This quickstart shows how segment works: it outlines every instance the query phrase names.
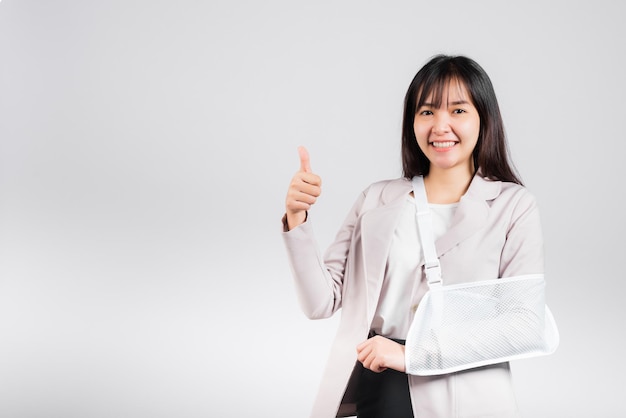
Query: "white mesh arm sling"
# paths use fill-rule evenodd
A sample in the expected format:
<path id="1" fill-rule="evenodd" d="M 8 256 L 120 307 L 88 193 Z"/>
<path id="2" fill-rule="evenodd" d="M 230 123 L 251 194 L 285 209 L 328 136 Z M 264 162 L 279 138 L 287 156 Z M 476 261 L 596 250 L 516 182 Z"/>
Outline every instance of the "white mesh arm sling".
<path id="1" fill-rule="evenodd" d="M 429 290 L 420 302 L 406 339 L 406 373 L 418 375 L 437 375 L 517 359 L 550 354 L 556 350 L 559 342 L 558 331 L 553 317 L 545 302 L 545 283 L 543 274 L 526 275 L 504 278 L 489 278 L 485 280 L 445 286 L 443 282 L 440 263 L 436 253 L 432 227 L 432 222 L 424 185 L 423 177 L 417 175 L 413 180 L 419 235 L 425 262 L 425 272 Z"/>

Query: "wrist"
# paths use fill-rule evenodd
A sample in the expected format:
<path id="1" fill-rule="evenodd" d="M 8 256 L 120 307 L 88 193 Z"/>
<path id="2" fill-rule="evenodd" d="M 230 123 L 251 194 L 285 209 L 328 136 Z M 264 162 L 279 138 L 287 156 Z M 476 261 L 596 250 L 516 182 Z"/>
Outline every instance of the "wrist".
<path id="1" fill-rule="evenodd" d="M 308 215 L 308 211 L 301 211 L 303 212 L 291 213 L 287 212 L 283 219 L 283 223 L 284 231 L 286 232 L 306 222 Z"/>

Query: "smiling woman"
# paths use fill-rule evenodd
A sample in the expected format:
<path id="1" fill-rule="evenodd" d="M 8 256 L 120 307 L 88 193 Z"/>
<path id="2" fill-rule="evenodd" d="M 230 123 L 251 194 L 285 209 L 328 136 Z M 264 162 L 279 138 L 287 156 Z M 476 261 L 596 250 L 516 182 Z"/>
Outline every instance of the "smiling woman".
<path id="1" fill-rule="evenodd" d="M 432 92 L 423 104 L 418 107 L 414 121 L 414 132 L 419 147 L 430 163 L 430 174 L 438 176 L 465 175 L 469 180 L 475 171 L 474 162 L 471 157 L 477 143 L 480 130 L 480 118 L 477 110 L 470 99 L 466 87 L 457 79 L 451 79 L 442 91 L 441 97 L 434 99 Z M 431 203 L 452 203 L 457 202 L 464 191 L 459 190 L 455 194 L 448 196 L 431 196 Z"/>
<path id="2" fill-rule="evenodd" d="M 439 351 L 405 350 L 405 341 L 413 322 L 413 315 L 429 288 L 430 281 L 420 239 L 429 230 L 436 240 L 436 259 L 446 284 L 476 282 L 484 279 L 543 273 L 543 243 L 538 211 L 534 198 L 522 185 L 509 161 L 503 125 L 494 90 L 488 76 L 476 62 L 465 56 L 434 56 L 416 75 L 405 96 L 402 144 L 404 178 L 374 183 L 361 194 L 321 262 L 307 211 L 316 203 L 321 193 L 321 178 L 312 172 L 307 149 L 299 148 L 301 168 L 293 177 L 286 197 L 286 213 L 283 219 L 283 236 L 302 308 L 309 318 L 327 318 L 342 308 L 341 321 L 313 411 L 312 417 L 357 416 L 361 418 L 408 417 L 419 416 L 454 418 L 477 416 L 517 417 L 518 413 L 508 361 L 495 356 L 489 365 L 431 375 L 407 374 L 407 365 L 419 360 L 416 356 L 443 356 Z M 418 222 L 413 185 L 424 184 L 427 199 L 422 199 L 434 214 L 432 227 Z M 471 345 L 476 337 L 468 335 L 463 344 Z"/>
<path id="3" fill-rule="evenodd" d="M 509 157 L 503 123 L 497 98 L 489 77 L 479 64 L 472 60 L 464 57 L 448 57 L 441 55 L 432 59 L 416 74 L 406 93 L 403 125 L 402 142 L 403 170 L 406 178 L 411 178 L 416 175 L 425 175 L 427 183 L 431 162 L 425 153 L 429 149 L 420 142 L 420 135 L 433 136 L 427 139 L 433 140 L 436 134 L 441 132 L 442 126 L 435 126 L 426 122 L 430 113 L 441 113 L 444 109 L 451 117 L 439 120 L 435 119 L 431 123 L 448 123 L 443 129 L 456 128 L 458 133 L 462 130 L 466 140 L 475 141 L 471 154 L 472 173 L 479 168 L 485 177 L 522 184 L 514 169 Z M 457 135 L 452 131 L 451 136 Z M 429 128 L 434 130 L 429 133 Z"/>

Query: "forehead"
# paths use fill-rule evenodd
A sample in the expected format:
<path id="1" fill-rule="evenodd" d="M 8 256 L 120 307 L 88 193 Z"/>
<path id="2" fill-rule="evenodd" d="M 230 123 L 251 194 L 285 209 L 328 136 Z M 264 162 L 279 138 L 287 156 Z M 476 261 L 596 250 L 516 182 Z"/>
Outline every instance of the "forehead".
<path id="1" fill-rule="evenodd" d="M 417 105 L 421 106 L 425 104 L 438 107 L 442 105 L 448 105 L 448 103 L 462 101 L 466 101 L 473 103 L 472 97 L 463 81 L 457 78 L 449 78 L 447 79 L 435 80 L 429 85 L 424 85 L 418 95 Z"/>

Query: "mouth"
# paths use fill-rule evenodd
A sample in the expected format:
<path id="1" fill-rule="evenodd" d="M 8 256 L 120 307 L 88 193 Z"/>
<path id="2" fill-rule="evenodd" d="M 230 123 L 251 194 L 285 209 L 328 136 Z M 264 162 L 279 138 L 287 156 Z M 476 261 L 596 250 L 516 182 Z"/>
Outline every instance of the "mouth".
<path id="1" fill-rule="evenodd" d="M 445 149 L 450 148 L 457 144 L 457 142 L 455 141 L 433 141 L 429 143 L 429 144 L 435 148 L 440 149 Z"/>

